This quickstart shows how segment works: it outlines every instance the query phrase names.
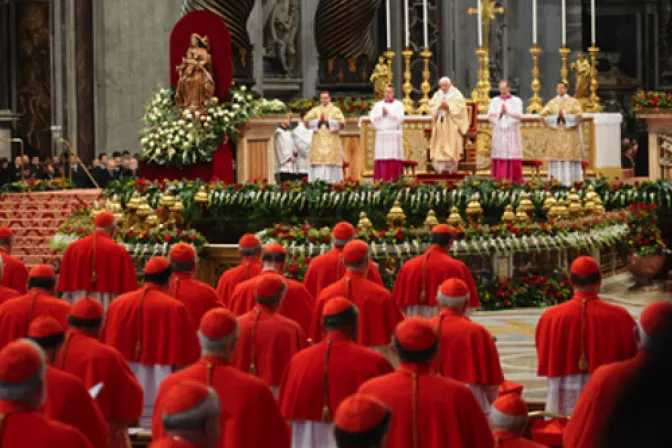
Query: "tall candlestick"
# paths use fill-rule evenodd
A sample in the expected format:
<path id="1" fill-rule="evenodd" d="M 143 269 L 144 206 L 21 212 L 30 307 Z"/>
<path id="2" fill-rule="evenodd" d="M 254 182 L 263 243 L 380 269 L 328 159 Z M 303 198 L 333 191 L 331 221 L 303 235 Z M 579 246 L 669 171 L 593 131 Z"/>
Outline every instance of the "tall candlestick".
<path id="1" fill-rule="evenodd" d="M 591 35 L 593 47 L 596 41 L 596 17 L 595 0 L 591 0 Z"/>
<path id="2" fill-rule="evenodd" d="M 386 0 L 386 22 L 387 44 L 387 48 L 391 48 L 391 23 L 390 4 L 390 0 Z"/>
<path id="3" fill-rule="evenodd" d="M 409 7 L 408 0 L 404 0 L 404 4 L 405 24 L 405 47 L 408 48 L 410 47 L 410 29 L 409 20 L 410 12 Z"/>
<path id="4" fill-rule="evenodd" d="M 479 48 L 483 46 L 483 32 L 482 19 L 483 21 L 482 14 L 482 5 L 481 0 L 475 0 L 477 1 L 478 31 L 478 46 Z"/>
<path id="5" fill-rule="evenodd" d="M 428 27 L 428 9 L 427 0 L 423 0 L 423 16 L 424 38 L 424 48 L 429 48 Z"/>
<path id="6" fill-rule="evenodd" d="M 533 0 L 532 8 L 533 28 L 533 44 L 536 45 L 537 43 L 537 0 Z"/>
<path id="7" fill-rule="evenodd" d="M 561 2 L 562 30 L 562 47 L 566 46 L 566 0 L 562 0 Z"/>

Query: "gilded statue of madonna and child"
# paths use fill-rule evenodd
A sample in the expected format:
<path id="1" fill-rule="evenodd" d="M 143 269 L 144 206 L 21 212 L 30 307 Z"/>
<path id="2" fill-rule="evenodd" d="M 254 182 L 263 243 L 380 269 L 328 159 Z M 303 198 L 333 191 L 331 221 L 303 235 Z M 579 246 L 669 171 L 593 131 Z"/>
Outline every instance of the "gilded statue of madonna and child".
<path id="1" fill-rule="evenodd" d="M 191 35 L 190 47 L 187 51 L 186 56 L 182 58 L 182 63 L 176 67 L 179 77 L 176 90 L 175 100 L 179 108 L 194 110 L 200 110 L 204 108 L 208 102 L 213 97 L 215 90 L 215 84 L 213 76 L 211 52 L 209 41 L 207 36 L 201 36 L 195 33 Z"/>

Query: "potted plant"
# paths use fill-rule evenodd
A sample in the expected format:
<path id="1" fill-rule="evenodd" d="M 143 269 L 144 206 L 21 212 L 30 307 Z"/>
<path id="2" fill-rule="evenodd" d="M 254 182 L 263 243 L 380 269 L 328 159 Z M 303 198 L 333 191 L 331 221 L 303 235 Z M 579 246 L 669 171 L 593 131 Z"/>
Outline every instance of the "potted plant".
<path id="1" fill-rule="evenodd" d="M 658 227 L 656 213 L 658 206 L 654 204 L 648 205 L 641 203 L 629 206 L 631 217 L 628 224 L 630 228 L 626 242 L 628 250 L 627 261 L 627 267 L 636 280 L 636 284 L 630 289 L 652 289 L 653 278 L 662 268 L 665 262 L 665 254 L 667 250 Z"/>

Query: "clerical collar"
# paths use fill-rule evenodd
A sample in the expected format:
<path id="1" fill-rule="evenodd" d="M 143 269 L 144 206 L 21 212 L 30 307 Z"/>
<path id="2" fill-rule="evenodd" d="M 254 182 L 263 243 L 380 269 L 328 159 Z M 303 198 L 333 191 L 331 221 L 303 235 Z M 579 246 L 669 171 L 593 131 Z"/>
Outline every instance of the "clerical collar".
<path id="1" fill-rule="evenodd" d="M 287 130 L 287 127 L 281 124 L 279 124 L 278 127 L 278 129 Z"/>
<path id="2" fill-rule="evenodd" d="M 562 99 L 569 98 L 569 96 L 570 95 L 566 94 L 562 96 L 558 95 L 557 98 Z"/>
<path id="3" fill-rule="evenodd" d="M 510 94 L 506 96 L 504 96 L 500 95 L 500 99 L 504 100 L 508 100 L 512 98 L 512 95 Z"/>
<path id="4" fill-rule="evenodd" d="M 384 99 L 384 102 L 388 104 L 392 104 L 394 103 L 394 99 Z"/>

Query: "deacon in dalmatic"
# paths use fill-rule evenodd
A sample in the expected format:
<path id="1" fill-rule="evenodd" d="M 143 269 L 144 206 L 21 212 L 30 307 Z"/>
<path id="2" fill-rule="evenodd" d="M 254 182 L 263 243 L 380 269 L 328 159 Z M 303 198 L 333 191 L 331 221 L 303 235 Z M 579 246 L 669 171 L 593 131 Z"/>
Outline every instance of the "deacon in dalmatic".
<path id="1" fill-rule="evenodd" d="M 403 168 L 404 152 L 402 130 L 404 118 L 404 104 L 394 98 L 395 91 L 393 85 L 387 85 L 385 89 L 385 98 L 374 105 L 370 113 L 371 122 L 376 131 L 374 175 L 374 180 L 393 181 L 403 175 Z"/>
<path id="2" fill-rule="evenodd" d="M 523 113 L 523 103 L 520 98 L 511 94 L 509 82 L 503 79 L 499 84 L 500 96 L 492 99 L 488 113 L 488 119 L 493 125 L 492 148 L 492 158 L 491 175 L 496 180 L 509 180 L 515 183 L 523 183 L 522 164 L 523 155 L 520 125 Z"/>
<path id="3" fill-rule="evenodd" d="M 332 104 L 329 92 L 323 91 L 320 95 L 320 104 L 309 111 L 304 118 L 307 127 L 314 132 L 309 153 L 310 170 L 309 181 L 315 181 L 338 182 L 343 180 L 343 170 L 344 156 L 340 136 L 340 132 L 345 123 L 344 115 L 338 107 Z"/>
<path id="4" fill-rule="evenodd" d="M 547 152 L 549 163 L 549 178 L 553 178 L 567 186 L 571 186 L 574 181 L 583 181 L 583 171 L 582 162 L 584 158 L 580 123 L 582 110 L 579 101 L 567 94 L 568 86 L 563 82 L 558 82 L 557 87 L 557 96 L 547 104 L 539 114 L 547 128 Z"/>
<path id="5" fill-rule="evenodd" d="M 456 171 L 463 152 L 464 136 L 467 132 L 469 127 L 469 121 L 468 112 L 465 100 L 461 92 L 452 85 L 449 78 L 444 77 L 439 80 L 439 89 L 433 96 L 429 103 L 431 115 L 432 131 L 430 146 L 430 155 L 434 169 L 438 172 L 447 172 L 452 173 Z"/>

